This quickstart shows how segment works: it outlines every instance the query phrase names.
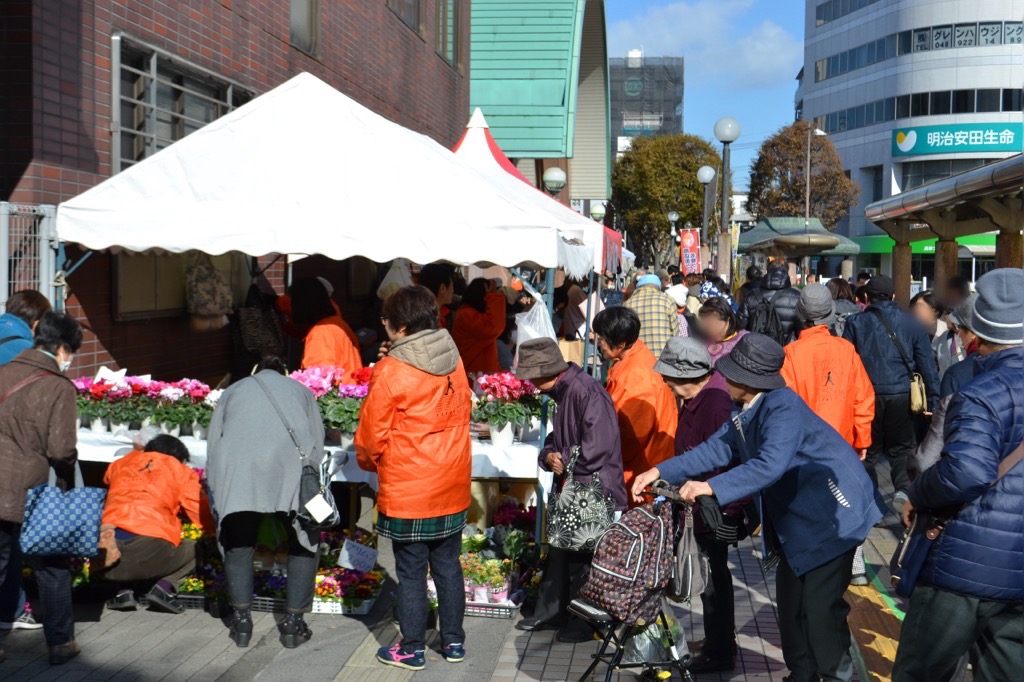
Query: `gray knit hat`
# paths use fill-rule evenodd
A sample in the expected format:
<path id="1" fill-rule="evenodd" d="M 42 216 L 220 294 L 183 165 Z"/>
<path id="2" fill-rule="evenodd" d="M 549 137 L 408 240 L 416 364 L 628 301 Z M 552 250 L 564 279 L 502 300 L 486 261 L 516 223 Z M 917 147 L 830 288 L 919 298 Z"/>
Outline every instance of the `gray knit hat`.
<path id="1" fill-rule="evenodd" d="M 654 366 L 654 371 L 664 376 L 681 379 L 695 379 L 703 377 L 711 373 L 712 369 L 712 364 L 709 353 L 704 345 L 692 337 L 684 337 L 674 336 L 669 339 L 658 360 Z"/>
<path id="2" fill-rule="evenodd" d="M 981 339 L 998 345 L 1017 345 L 1024 344 L 1024 270 L 1017 268 L 1000 268 L 988 272 L 976 282 L 976 291 L 978 296 L 969 320 L 965 324 Z"/>
<path id="3" fill-rule="evenodd" d="M 802 319 L 814 325 L 832 325 L 835 319 L 835 304 L 830 293 L 826 286 L 816 283 L 806 284 L 801 294 L 797 306 L 797 312 Z"/>
<path id="4" fill-rule="evenodd" d="M 948 316 L 950 322 L 958 327 L 965 327 L 970 330 L 970 323 L 975 303 L 978 297 L 977 293 L 972 292 Z"/>

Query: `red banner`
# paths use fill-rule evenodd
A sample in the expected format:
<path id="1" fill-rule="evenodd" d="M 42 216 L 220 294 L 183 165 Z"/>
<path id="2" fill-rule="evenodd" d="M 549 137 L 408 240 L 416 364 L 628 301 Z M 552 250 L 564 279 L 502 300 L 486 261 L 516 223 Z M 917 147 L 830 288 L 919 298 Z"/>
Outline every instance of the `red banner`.
<path id="1" fill-rule="evenodd" d="M 684 275 L 694 273 L 701 274 L 700 234 L 699 230 L 692 229 L 680 231 L 680 267 L 681 271 Z"/>

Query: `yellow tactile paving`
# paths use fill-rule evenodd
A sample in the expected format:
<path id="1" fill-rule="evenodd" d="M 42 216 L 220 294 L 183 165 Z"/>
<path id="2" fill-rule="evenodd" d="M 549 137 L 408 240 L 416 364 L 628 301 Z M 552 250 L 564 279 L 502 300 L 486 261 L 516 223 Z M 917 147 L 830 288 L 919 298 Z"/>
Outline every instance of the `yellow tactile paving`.
<path id="1" fill-rule="evenodd" d="M 892 611 L 880 592 L 876 588 L 875 584 L 861 587 L 850 587 L 846 596 L 851 608 L 848 620 L 851 632 L 873 682 L 889 682 L 898 644 L 901 622 L 898 616 Z"/>

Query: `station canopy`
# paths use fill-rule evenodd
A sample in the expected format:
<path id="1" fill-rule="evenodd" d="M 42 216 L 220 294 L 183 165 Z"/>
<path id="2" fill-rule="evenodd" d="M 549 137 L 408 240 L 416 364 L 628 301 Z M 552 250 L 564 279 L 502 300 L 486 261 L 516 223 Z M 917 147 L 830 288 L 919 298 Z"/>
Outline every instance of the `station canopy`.
<path id="1" fill-rule="evenodd" d="M 438 143 L 382 117 L 309 74 L 301 74 L 59 206 L 56 221 L 58 238 L 93 249 L 188 251 L 195 249 L 214 255 L 236 250 L 255 256 L 271 254 L 320 255 L 339 260 L 359 255 L 381 263 L 401 256 L 419 264 L 442 260 L 459 264 L 556 267 L 565 241 L 559 230 L 562 224 L 536 205 L 506 193 L 491 177 L 476 171 Z"/>

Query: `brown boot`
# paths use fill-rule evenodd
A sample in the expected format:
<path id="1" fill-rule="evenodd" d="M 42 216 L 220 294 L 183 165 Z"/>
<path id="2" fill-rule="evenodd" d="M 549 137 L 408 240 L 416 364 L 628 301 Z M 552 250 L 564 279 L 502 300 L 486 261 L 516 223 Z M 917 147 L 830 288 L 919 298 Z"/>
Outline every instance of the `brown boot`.
<path id="1" fill-rule="evenodd" d="M 51 666 L 63 665 L 79 654 L 81 649 L 74 639 L 63 645 L 49 647 L 49 662 Z"/>

